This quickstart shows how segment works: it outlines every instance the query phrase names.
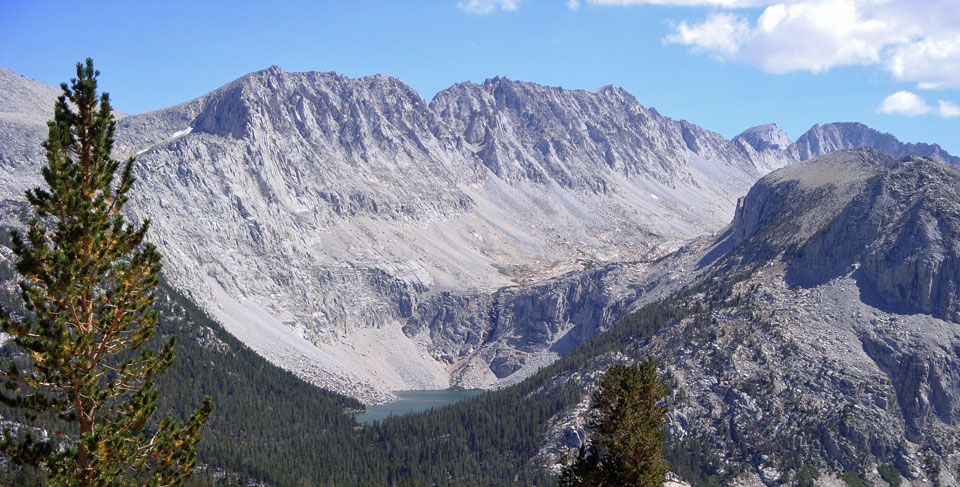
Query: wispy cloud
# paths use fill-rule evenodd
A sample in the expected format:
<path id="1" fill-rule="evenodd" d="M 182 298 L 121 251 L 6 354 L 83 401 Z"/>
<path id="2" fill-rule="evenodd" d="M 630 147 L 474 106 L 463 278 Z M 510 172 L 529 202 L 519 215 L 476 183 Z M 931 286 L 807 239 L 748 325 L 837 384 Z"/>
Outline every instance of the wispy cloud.
<path id="1" fill-rule="evenodd" d="M 707 6 L 720 9 L 696 21 L 688 19 L 677 23 L 664 42 L 688 46 L 695 52 L 708 54 L 715 58 L 746 63 L 767 72 L 778 74 L 796 71 L 823 72 L 839 66 L 874 65 L 886 70 L 897 80 L 916 84 L 918 89 L 960 89 L 960 11 L 955 0 L 925 0 L 920 6 L 915 0 L 582 0 L 593 4 L 625 6 L 647 4 L 679 6 Z M 759 15 L 753 10 L 742 10 L 747 7 L 761 7 Z"/>
<path id="2" fill-rule="evenodd" d="M 720 58 L 727 58 L 736 54 L 750 33 L 750 26 L 747 21 L 733 14 L 725 13 L 719 13 L 710 16 L 706 21 L 698 24 L 690 25 L 683 21 L 676 27 L 675 32 L 663 40 L 667 43 L 678 43 L 691 46 L 695 49 L 710 53 Z"/>
<path id="3" fill-rule="evenodd" d="M 465 0 L 457 3 L 458 8 L 468 13 L 482 15 L 488 14 L 499 10 L 508 11 L 513 11 L 517 9 L 518 5 L 518 0 Z"/>
<path id="4" fill-rule="evenodd" d="M 951 118 L 960 117 L 960 106 L 948 101 L 942 100 L 938 100 L 938 112 L 941 117 L 946 118 Z"/>

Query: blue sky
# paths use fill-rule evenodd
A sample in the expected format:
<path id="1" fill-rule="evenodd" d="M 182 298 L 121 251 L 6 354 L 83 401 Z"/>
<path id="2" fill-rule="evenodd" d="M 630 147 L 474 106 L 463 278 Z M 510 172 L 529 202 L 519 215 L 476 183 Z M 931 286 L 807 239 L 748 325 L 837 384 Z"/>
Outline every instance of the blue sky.
<path id="1" fill-rule="evenodd" d="M 794 139 L 816 123 L 857 120 L 911 142 L 934 142 L 960 155 L 960 11 L 955 0 L 503 0 L 296 2 L 66 2 L 5 0 L 0 3 L 0 64 L 28 77 L 55 84 L 70 78 L 74 63 L 90 55 L 103 73 L 100 86 L 110 92 L 116 108 L 132 114 L 164 107 L 199 96 L 249 72 L 279 64 L 285 71 L 335 71 L 352 77 L 380 73 L 401 78 L 429 100 L 438 91 L 458 81 L 480 81 L 497 75 L 572 89 L 594 89 L 611 83 L 626 88 L 642 103 L 669 117 L 687 120 L 730 137 L 753 125 L 775 122 Z"/>

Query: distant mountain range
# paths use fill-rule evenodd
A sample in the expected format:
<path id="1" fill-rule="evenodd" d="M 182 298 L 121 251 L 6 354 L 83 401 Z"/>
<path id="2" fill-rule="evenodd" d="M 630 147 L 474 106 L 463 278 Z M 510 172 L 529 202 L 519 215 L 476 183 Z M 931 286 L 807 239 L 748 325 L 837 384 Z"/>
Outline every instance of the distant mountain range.
<path id="1" fill-rule="evenodd" d="M 855 122 L 816 126 L 792 143 L 774 124 L 751 128 L 731 140 L 687 122 L 672 120 L 642 105 L 623 89 L 610 86 L 591 91 L 567 90 L 499 78 L 453 85 L 428 102 L 398 79 L 380 76 L 353 79 L 330 73 L 287 73 L 273 67 L 247 75 L 199 98 L 169 108 L 120 118 L 117 149 L 138 158 L 132 217 L 153 220 L 150 237 L 164 253 L 166 277 L 258 353 L 314 383 L 371 402 L 388 400 L 390 390 L 463 386 L 495 387 L 514 383 L 619 319 L 637 294 L 636 273 L 608 273 L 608 264 L 631 262 L 640 267 L 693 239 L 722 229 L 734 215 L 738 200 L 758 178 L 775 169 L 840 149 L 870 146 L 900 157 L 913 153 L 955 166 L 960 160 L 935 145 L 903 143 Z M 0 210 L 6 226 L 23 222 L 23 190 L 38 184 L 45 125 L 58 90 L 0 67 Z"/>

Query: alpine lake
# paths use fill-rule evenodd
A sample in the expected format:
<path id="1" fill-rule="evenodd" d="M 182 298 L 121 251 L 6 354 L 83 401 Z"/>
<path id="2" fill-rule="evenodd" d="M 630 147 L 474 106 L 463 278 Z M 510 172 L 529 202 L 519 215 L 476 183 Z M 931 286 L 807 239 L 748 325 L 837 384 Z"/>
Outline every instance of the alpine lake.
<path id="1" fill-rule="evenodd" d="M 462 400 L 474 397 L 484 392 L 483 390 L 448 389 L 446 390 L 426 390 L 394 391 L 397 400 L 384 404 L 367 406 L 365 411 L 354 413 L 354 417 L 358 423 L 367 424 L 377 421 L 382 421 L 389 417 L 424 411 L 435 408 L 451 405 Z"/>

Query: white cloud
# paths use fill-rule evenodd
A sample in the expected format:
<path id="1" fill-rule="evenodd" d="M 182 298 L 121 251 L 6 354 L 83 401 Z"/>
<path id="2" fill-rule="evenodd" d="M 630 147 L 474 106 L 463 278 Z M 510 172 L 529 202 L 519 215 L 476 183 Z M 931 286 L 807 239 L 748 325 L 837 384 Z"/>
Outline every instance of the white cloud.
<path id="1" fill-rule="evenodd" d="M 960 88 L 960 31 L 952 35 L 932 36 L 913 42 L 896 47 L 887 62 L 887 68 L 898 80 L 918 83 L 921 89 Z"/>
<path id="2" fill-rule="evenodd" d="M 916 94 L 908 91 L 899 91 L 885 98 L 877 108 L 878 112 L 886 114 L 896 114 L 910 116 L 919 116 L 934 113 L 943 118 L 953 118 L 960 117 L 960 107 L 952 102 L 944 100 L 938 100 L 938 104 L 936 108 L 929 105 L 923 98 Z"/>
<path id="3" fill-rule="evenodd" d="M 907 91 L 899 91 L 885 98 L 877 109 L 878 112 L 888 114 L 900 114 L 910 116 L 917 116 L 929 113 L 932 109 L 921 97 L 914 93 Z"/>
<path id="4" fill-rule="evenodd" d="M 902 34 L 890 29 L 880 20 L 862 18 L 853 0 L 822 0 L 811 2 L 802 2 L 787 6 L 780 4 L 769 7 L 760 15 L 750 41 L 741 52 L 745 59 L 753 62 L 765 71 L 778 74 L 800 70 L 821 72 L 836 66 L 860 64 L 873 64 L 881 61 L 881 51 L 886 44 L 907 39 Z"/>
<path id="5" fill-rule="evenodd" d="M 922 4 L 909 0 L 588 0 L 593 3 L 608 5 L 656 4 L 680 6 L 706 5 L 729 9 L 752 6 L 764 7 L 758 17 L 749 17 L 741 11 L 715 12 L 699 22 L 681 21 L 663 41 L 688 46 L 697 52 L 707 52 L 717 58 L 747 63 L 770 73 L 780 74 L 795 71 L 823 72 L 838 66 L 861 65 L 877 65 L 889 71 L 897 80 L 915 83 L 919 89 L 960 89 L 960 10 L 956 0 L 924 0 Z"/>
<path id="6" fill-rule="evenodd" d="M 498 10 L 513 11 L 517 9 L 518 4 L 518 0 L 465 0 L 457 3 L 457 7 L 462 10 L 469 13 L 482 15 L 491 13 Z"/>
<path id="7" fill-rule="evenodd" d="M 668 43 L 678 43 L 692 46 L 697 49 L 717 54 L 721 57 L 734 55 L 739 49 L 749 34 L 750 27 L 747 21 L 732 14 L 718 13 L 710 16 L 705 22 L 691 26 L 684 21 L 677 26 L 674 33 L 667 37 L 664 41 Z"/>
<path id="8" fill-rule="evenodd" d="M 578 0 L 568 0 L 567 3 L 568 8 L 572 10 L 576 10 L 578 9 L 580 5 L 580 1 Z"/>
<path id="9" fill-rule="evenodd" d="M 948 101 L 942 100 L 938 100 L 938 112 L 941 117 L 946 118 L 951 118 L 960 117 L 960 106 Z"/>

